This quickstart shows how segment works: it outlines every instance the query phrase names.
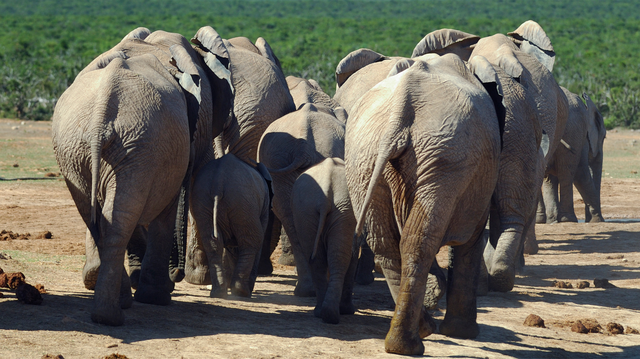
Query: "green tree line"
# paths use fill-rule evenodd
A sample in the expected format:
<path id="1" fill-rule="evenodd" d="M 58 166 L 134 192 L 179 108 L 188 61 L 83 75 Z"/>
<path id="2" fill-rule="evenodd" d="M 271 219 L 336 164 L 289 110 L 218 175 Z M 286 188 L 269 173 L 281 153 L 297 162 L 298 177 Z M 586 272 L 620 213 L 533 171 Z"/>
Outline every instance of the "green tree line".
<path id="1" fill-rule="evenodd" d="M 371 0 L 349 1 L 268 0 L 230 1 L 193 0 L 186 2 L 163 0 L 97 0 L 90 2 L 75 0 L 24 0 L 0 5 L 0 117 L 46 120 L 50 118 L 57 98 L 73 81 L 78 72 L 94 58 L 114 45 L 130 31 L 140 26 L 180 33 L 189 38 L 202 26 L 211 25 L 225 38 L 244 36 L 254 40 L 261 35 L 268 41 L 281 61 L 285 74 L 317 79 L 328 94 L 335 92 L 334 70 L 340 59 L 353 50 L 364 47 L 392 56 L 410 56 L 414 46 L 427 33 L 440 28 L 454 28 L 481 36 L 512 31 L 529 18 L 539 22 L 550 37 L 556 52 L 555 76 L 559 84 L 577 93 L 587 92 L 601 109 L 608 127 L 622 126 L 640 129 L 640 14 L 638 1 L 598 1 L 590 0 L 557 2 L 545 0 Z"/>

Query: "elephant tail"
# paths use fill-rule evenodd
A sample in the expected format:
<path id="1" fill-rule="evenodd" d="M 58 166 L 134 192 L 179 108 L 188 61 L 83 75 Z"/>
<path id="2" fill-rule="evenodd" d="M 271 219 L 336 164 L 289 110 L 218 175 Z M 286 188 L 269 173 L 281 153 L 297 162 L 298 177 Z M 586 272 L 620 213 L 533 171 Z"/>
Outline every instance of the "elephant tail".
<path id="1" fill-rule="evenodd" d="M 216 238 L 220 238 L 219 236 L 220 232 L 218 226 L 218 208 L 220 200 L 220 196 L 215 194 L 214 198 L 214 202 L 212 214 L 213 218 L 212 217 L 213 231 L 213 236 Z"/>
<path id="2" fill-rule="evenodd" d="M 318 248 L 320 241 L 321 235 L 323 231 L 329 210 L 325 202 L 320 211 L 317 231 L 313 248 L 313 251 L 310 260 L 314 260 L 317 253 Z"/>
<path id="3" fill-rule="evenodd" d="M 371 178 L 369 182 L 366 194 L 361 211 L 358 216 L 355 234 L 357 238 L 361 235 L 364 225 L 366 214 L 373 198 L 373 191 L 380 180 L 387 162 L 405 149 L 409 142 L 409 134 L 407 129 L 403 127 L 402 119 L 391 119 L 389 127 L 382 136 L 374 166 Z"/>

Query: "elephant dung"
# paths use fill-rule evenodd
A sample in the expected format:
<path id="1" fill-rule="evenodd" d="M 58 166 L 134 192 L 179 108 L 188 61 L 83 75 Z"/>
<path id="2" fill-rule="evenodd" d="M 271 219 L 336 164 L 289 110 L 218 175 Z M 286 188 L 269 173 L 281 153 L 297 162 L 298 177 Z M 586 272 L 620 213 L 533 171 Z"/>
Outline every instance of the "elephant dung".
<path id="1" fill-rule="evenodd" d="M 572 284 L 570 282 L 564 281 L 554 281 L 553 284 L 553 286 L 558 288 L 569 289 L 573 288 Z"/>
<path id="2" fill-rule="evenodd" d="M 608 279 L 604 278 L 600 279 L 596 278 L 593 282 L 594 282 L 594 287 L 597 288 L 615 288 L 615 285 L 609 283 Z"/>
<path id="3" fill-rule="evenodd" d="M 639 332 L 637 329 L 627 326 L 625 329 L 624 334 L 640 334 L 640 330 Z"/>
<path id="4" fill-rule="evenodd" d="M 523 325 L 528 326 L 535 327 L 546 328 L 544 321 L 540 316 L 534 314 L 530 314 L 525 320 L 523 324 Z"/>
<path id="5" fill-rule="evenodd" d="M 572 332 L 582 333 L 586 334 L 587 333 L 601 333 L 603 328 L 600 325 L 595 319 L 582 319 L 575 321 L 571 327 Z"/>
<path id="6" fill-rule="evenodd" d="M 581 281 L 576 283 L 576 288 L 581 289 L 582 289 L 590 287 L 590 283 L 587 281 Z"/>
<path id="7" fill-rule="evenodd" d="M 42 303 L 43 299 L 41 295 L 40 291 L 33 286 L 27 283 L 23 283 L 17 287 L 16 292 L 16 296 L 19 301 L 25 304 L 32 304 L 39 305 Z"/>
<path id="8" fill-rule="evenodd" d="M 612 334 L 616 335 L 617 334 L 623 334 L 624 332 L 624 327 L 621 325 L 617 323 L 611 322 L 606 325 L 606 328 L 609 333 Z"/>
<path id="9" fill-rule="evenodd" d="M 25 282 L 25 278 L 24 273 L 18 272 L 16 273 L 4 273 L 0 274 L 0 287 L 12 289 L 17 289 L 19 285 L 23 284 Z"/>

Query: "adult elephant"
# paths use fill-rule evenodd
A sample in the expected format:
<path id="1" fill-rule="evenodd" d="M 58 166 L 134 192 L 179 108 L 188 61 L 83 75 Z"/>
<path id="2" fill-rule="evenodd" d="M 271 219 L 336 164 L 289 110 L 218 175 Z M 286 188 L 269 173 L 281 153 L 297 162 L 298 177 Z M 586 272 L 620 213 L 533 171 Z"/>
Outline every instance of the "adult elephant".
<path id="1" fill-rule="evenodd" d="M 583 93 L 582 98 L 566 89 L 562 88 L 568 100 L 569 106 L 569 114 L 566 128 L 562 137 L 561 144 L 554 154 L 548 170 L 548 178 L 544 183 L 542 192 L 546 209 L 546 217 L 547 223 L 560 222 L 578 222 L 573 207 L 573 184 L 577 188 L 585 204 L 585 222 L 603 222 L 600 203 L 600 191 L 603 155 L 603 143 L 606 136 L 606 131 L 602 117 L 596 106 L 587 95 Z"/>
<path id="2" fill-rule="evenodd" d="M 264 133 L 259 145 L 259 162 L 266 166 L 272 178 L 273 195 L 272 202 L 273 211 L 280 220 L 291 243 L 297 268 L 298 280 L 294 293 L 298 296 L 315 296 L 315 290 L 310 273 L 308 259 L 303 254 L 296 233 L 291 205 L 291 192 L 294 184 L 299 175 L 312 166 L 316 165 L 326 158 L 335 157 L 344 158 L 344 121 L 338 120 L 332 108 L 306 103 L 298 110 L 286 115 L 272 123 Z"/>
<path id="3" fill-rule="evenodd" d="M 135 298 L 139 302 L 165 305 L 170 303 L 169 260 L 175 233 L 183 230 L 192 171 L 213 155 L 211 144 L 214 134 L 221 132 L 222 122 L 216 115 L 228 113 L 230 106 L 216 108 L 217 101 L 231 96 L 229 84 L 215 75 L 227 71 L 216 57 L 210 65 L 218 66 L 215 71 L 210 70 L 182 35 L 158 31 L 151 33 L 147 28 L 138 28 L 126 36 L 119 44 L 90 63 L 58 100 L 53 116 L 52 135 L 56 158 L 75 203 L 87 227 L 87 260 L 83 273 L 85 285 L 95 279 L 95 293 L 91 316 L 93 321 L 110 325 L 122 325 L 124 321 L 123 309 L 132 306 L 129 276 L 124 269 L 124 256 L 127 244 L 137 228 L 147 227 L 147 242 Z"/>
<path id="4" fill-rule="evenodd" d="M 203 28 L 197 32 L 192 41 L 214 53 L 223 47 L 228 53 L 228 65 L 230 72 L 230 80 L 235 91 L 235 96 L 232 114 L 224 124 L 222 133 L 213 141 L 217 159 L 230 152 L 251 166 L 256 167 L 258 145 L 263 132 L 274 121 L 296 109 L 278 60 L 268 43 L 262 38 L 258 38 L 255 44 L 245 37 L 240 37 L 224 40 L 222 44 L 212 41 L 210 33 Z M 188 239 L 185 274 L 188 282 L 194 284 L 209 284 L 210 280 L 207 256 L 201 243 L 192 234 Z M 271 217 L 270 227 L 280 227 Z M 269 227 L 268 234 L 272 232 Z"/>
<path id="5" fill-rule="evenodd" d="M 508 291 L 514 287 L 516 269 L 523 263 L 522 254 L 526 238 L 534 238 L 535 208 L 545 169 L 560 141 L 560 136 L 566 124 L 568 107 L 566 97 L 551 73 L 555 54 L 550 41 L 543 29 L 534 21 L 527 21 L 511 34 L 512 38 L 501 34 L 480 38 L 458 31 L 454 37 L 449 29 L 439 30 L 427 35 L 416 47 L 413 56 L 436 52 L 469 53 L 464 49 L 471 49 L 468 60 L 472 63 L 476 57 L 482 57 L 497 72 L 503 93 L 509 130 L 505 130 L 505 135 L 501 158 L 501 172 L 492 203 L 490 226 L 490 239 L 485 252 L 485 262 L 489 275 L 489 290 Z M 451 39 L 448 41 L 437 41 L 433 39 Z M 539 153 L 538 145 L 542 151 L 542 157 Z M 530 111 L 532 103 L 534 112 Z"/>
<path id="6" fill-rule="evenodd" d="M 427 61 L 402 60 L 389 77 L 363 95 L 352 108 L 346 128 L 345 167 L 349 191 L 358 222 L 357 233 L 366 225 L 368 229 L 367 241 L 378 258 L 396 305 L 390 329 L 385 340 L 385 350 L 392 353 L 422 355 L 425 348 L 421 339 L 435 332 L 435 324 L 423 306 L 428 271 L 441 245 L 455 245 L 448 286 L 446 314 L 439 331 L 446 335 L 468 338 L 477 336 L 475 289 L 483 247 L 480 239 L 487 219 L 489 202 L 497 180 L 500 145 L 500 123 L 491 97 L 458 56 L 448 54 L 441 57 L 435 56 Z"/>

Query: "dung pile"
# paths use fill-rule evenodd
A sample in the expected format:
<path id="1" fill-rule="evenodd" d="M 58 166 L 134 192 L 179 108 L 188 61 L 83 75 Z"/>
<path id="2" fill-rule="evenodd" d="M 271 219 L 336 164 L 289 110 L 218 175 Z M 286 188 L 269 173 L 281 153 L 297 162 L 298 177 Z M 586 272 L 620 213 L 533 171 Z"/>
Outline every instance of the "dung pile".
<path id="1" fill-rule="evenodd" d="M 27 304 L 34 304 L 39 305 L 42 303 L 43 299 L 41 294 L 47 292 L 42 284 L 36 284 L 35 287 L 25 282 L 25 278 L 24 274 L 20 272 L 12 273 L 5 273 L 0 267 L 0 288 L 8 288 L 12 290 L 15 290 L 17 299 L 21 302 Z M 1 293 L 0 298 L 5 296 Z"/>

